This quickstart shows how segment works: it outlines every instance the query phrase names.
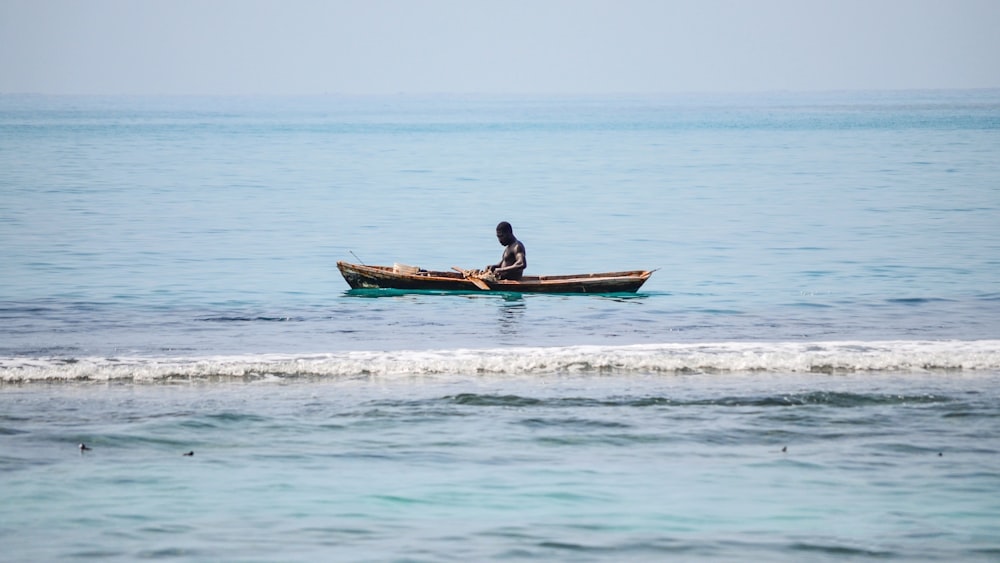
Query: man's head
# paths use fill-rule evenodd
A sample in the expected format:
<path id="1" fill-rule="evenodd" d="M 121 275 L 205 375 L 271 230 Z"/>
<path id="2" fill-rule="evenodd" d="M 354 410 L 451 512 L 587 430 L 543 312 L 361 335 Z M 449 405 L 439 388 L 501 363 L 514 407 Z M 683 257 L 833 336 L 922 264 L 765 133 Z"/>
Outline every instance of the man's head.
<path id="1" fill-rule="evenodd" d="M 513 234 L 512 226 L 508 222 L 504 221 L 498 224 L 496 228 L 496 234 L 499 241 L 502 245 L 506 246 L 514 242 L 516 239 Z"/>

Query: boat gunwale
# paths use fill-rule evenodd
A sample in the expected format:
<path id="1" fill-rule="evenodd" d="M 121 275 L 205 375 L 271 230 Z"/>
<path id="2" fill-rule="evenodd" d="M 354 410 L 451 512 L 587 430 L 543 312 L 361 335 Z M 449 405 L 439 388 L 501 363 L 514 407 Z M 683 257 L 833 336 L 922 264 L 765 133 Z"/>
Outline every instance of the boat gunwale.
<path id="1" fill-rule="evenodd" d="M 488 281 L 489 289 L 478 288 L 474 283 L 459 272 L 424 270 L 415 273 L 401 272 L 392 266 L 356 264 L 338 260 L 337 267 L 353 289 L 418 289 L 452 291 L 536 293 L 635 293 L 654 272 L 649 270 L 630 270 L 582 274 L 526 276 L 520 280 L 498 280 Z M 370 280 L 371 286 L 348 279 L 350 274 Z M 431 287 L 435 284 L 442 284 L 450 287 Z M 425 283 L 427 287 L 412 287 Z"/>

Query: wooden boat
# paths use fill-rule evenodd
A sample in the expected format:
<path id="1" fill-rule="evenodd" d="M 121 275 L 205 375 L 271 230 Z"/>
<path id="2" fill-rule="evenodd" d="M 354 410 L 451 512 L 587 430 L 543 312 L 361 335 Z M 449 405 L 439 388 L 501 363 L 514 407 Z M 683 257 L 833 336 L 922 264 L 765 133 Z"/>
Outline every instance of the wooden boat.
<path id="1" fill-rule="evenodd" d="M 485 291 L 531 293 L 635 293 L 651 275 L 652 271 L 643 270 L 567 275 L 524 276 L 520 281 L 490 279 L 477 276 L 473 271 L 463 271 L 457 268 L 452 271 L 431 271 L 405 266 L 372 266 L 355 264 L 339 261 L 336 265 L 352 289 L 382 289 L 480 292 Z"/>

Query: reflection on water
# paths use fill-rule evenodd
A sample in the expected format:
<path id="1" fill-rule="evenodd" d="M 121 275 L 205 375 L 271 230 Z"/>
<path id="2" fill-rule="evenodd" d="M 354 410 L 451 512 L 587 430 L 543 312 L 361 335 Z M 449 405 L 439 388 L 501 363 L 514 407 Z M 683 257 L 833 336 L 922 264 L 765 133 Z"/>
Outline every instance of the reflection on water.
<path id="1" fill-rule="evenodd" d="M 383 289 L 350 289 L 343 292 L 342 296 L 346 297 L 365 298 L 399 297 L 406 296 L 422 295 L 441 296 L 480 297 L 493 297 L 511 295 L 506 293 L 478 291 L 436 290 Z"/>
<path id="2" fill-rule="evenodd" d="M 526 294 L 517 292 L 482 291 L 430 290 L 384 289 L 349 289 L 342 292 L 343 297 L 367 298 L 396 297 L 411 295 L 432 295 L 449 296 L 501 298 L 505 301 L 522 301 Z M 534 297 L 569 297 L 590 299 L 594 298 L 605 299 L 623 302 L 647 298 L 654 294 L 669 295 L 669 293 L 659 292 L 649 292 L 627 293 L 620 292 L 618 293 L 529 293 Z"/>
<path id="3" fill-rule="evenodd" d="M 617 302 L 626 302 L 645 299 L 650 297 L 651 293 L 640 293 L 614 293 L 594 295 L 592 296 Z M 668 293 L 658 292 L 654 292 L 663 295 L 669 295 Z"/>
<path id="4" fill-rule="evenodd" d="M 522 294 L 516 293 L 504 294 L 503 300 L 498 308 L 498 326 L 499 334 L 503 336 L 515 336 L 521 333 L 521 327 L 526 309 L 526 302 Z"/>

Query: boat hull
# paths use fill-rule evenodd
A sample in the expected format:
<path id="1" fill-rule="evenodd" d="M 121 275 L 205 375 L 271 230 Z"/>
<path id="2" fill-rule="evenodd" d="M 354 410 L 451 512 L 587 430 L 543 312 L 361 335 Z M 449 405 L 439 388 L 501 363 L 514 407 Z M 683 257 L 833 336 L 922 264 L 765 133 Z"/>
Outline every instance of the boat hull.
<path id="1" fill-rule="evenodd" d="M 482 280 L 490 289 L 481 288 L 458 272 L 430 271 L 422 270 L 415 273 L 403 272 L 390 266 L 366 266 L 339 261 L 337 265 L 345 280 L 352 289 L 386 289 L 432 291 L 457 291 L 480 292 L 486 291 L 528 293 L 635 293 L 653 273 L 645 270 L 552 276 L 524 276 L 520 281 L 504 280 Z"/>

